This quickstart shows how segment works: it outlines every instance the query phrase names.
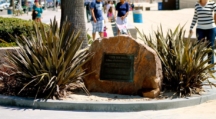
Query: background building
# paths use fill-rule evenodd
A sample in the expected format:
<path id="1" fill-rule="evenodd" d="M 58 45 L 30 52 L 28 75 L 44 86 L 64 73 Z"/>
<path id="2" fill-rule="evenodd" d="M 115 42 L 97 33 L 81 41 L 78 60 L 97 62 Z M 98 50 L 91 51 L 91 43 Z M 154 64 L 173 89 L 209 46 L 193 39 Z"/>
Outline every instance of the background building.
<path id="1" fill-rule="evenodd" d="M 180 5 L 180 9 L 185 8 L 194 8 L 195 5 L 198 0 L 181 0 L 179 1 Z"/>
<path id="2" fill-rule="evenodd" d="M 195 5 L 198 0 L 179 0 L 180 4 L 180 9 L 185 8 L 194 8 Z M 214 0 L 215 1 L 216 3 L 216 0 Z"/>

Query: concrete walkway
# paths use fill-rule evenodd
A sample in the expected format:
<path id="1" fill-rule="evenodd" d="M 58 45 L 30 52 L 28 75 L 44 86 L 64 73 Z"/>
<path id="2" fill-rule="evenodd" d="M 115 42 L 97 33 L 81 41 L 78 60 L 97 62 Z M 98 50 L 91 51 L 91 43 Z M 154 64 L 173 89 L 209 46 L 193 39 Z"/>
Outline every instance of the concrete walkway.
<path id="1" fill-rule="evenodd" d="M 129 112 L 92 112 L 72 111 L 60 111 L 56 110 L 54 111 L 50 110 L 46 110 L 30 109 L 24 108 L 6 107 L 0 106 L 0 114 L 1 119 L 93 119 L 97 118 L 102 119 L 215 119 L 216 117 L 216 101 L 209 101 L 209 102 L 199 105 L 190 107 L 175 109 L 169 110 L 155 111 L 151 111 Z"/>
<path id="2" fill-rule="evenodd" d="M 185 9 L 170 11 L 158 11 L 157 8 L 157 3 L 150 4 L 148 3 L 143 3 L 139 5 L 141 5 L 145 8 L 147 6 L 151 6 L 151 10 L 149 11 L 142 11 L 143 19 L 143 23 L 133 23 L 133 14 L 132 10 L 128 16 L 128 21 L 132 26 L 136 27 L 141 31 L 148 35 L 148 34 L 152 34 L 157 30 L 160 25 L 162 25 L 164 33 L 167 32 L 168 29 L 172 29 L 173 30 L 179 25 L 183 26 L 185 24 L 186 36 L 188 36 L 190 26 L 194 12 L 193 8 Z M 46 23 L 50 23 L 50 19 L 53 19 L 55 15 L 55 18 L 56 16 L 58 22 L 60 23 L 61 14 L 61 10 L 59 9 L 58 11 L 54 11 L 51 9 L 47 9 L 49 10 L 44 10 L 44 12 L 42 15 L 42 22 Z M 106 22 L 105 25 L 106 25 L 108 29 L 107 30 L 108 36 L 114 36 L 113 25 L 114 27 L 113 23 L 110 23 Z M 20 16 L 16 16 L 16 18 L 26 19 L 27 20 L 31 19 L 31 16 L 29 12 L 29 15 L 23 14 L 25 15 Z M 92 30 L 92 26 L 91 23 L 87 23 L 86 21 L 86 29 L 88 29 L 88 34 L 91 34 Z M 5 14 L 0 16 L 7 17 L 13 17 L 13 16 Z M 193 37 L 195 37 L 195 34 L 193 34 Z M 95 37 L 99 37 L 98 35 Z"/>

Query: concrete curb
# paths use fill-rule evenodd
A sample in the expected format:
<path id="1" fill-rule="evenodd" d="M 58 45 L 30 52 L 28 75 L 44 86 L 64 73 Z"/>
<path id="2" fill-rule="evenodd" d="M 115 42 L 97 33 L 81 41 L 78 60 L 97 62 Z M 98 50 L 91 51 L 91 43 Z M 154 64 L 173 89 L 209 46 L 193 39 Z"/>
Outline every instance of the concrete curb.
<path id="1" fill-rule="evenodd" d="M 28 98 L 24 98 L 12 96 L 6 96 L 0 95 L 0 105 L 13 106 L 26 107 L 36 109 L 41 109 L 62 110 L 66 110 L 87 111 L 97 111 L 118 112 L 127 112 L 131 111 L 131 112 L 135 111 L 154 110 L 160 110 L 177 108 L 191 106 L 198 105 L 207 101 L 211 100 L 216 99 L 216 92 L 212 93 L 207 92 L 209 93 L 200 96 L 187 98 L 176 99 L 170 100 L 170 99 L 154 101 L 133 102 L 99 102 L 87 101 L 89 102 L 69 101 L 50 100 L 44 101 L 46 100 L 40 100 L 38 99 L 36 100 Z"/>

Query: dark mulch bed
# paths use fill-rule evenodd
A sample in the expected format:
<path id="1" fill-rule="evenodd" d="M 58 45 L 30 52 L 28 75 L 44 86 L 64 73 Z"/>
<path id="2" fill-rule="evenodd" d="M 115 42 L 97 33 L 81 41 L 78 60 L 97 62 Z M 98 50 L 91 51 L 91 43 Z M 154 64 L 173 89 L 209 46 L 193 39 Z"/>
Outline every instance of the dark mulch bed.
<path id="1" fill-rule="evenodd" d="M 32 97 L 36 96 L 34 94 L 36 93 L 36 89 L 33 88 L 35 87 L 29 88 L 27 88 L 20 93 L 18 92 L 23 88 L 24 84 L 23 84 L 19 81 L 14 79 L 16 78 L 12 77 L 5 77 L 1 79 L 0 84 L 0 94 L 14 96 L 28 97 Z"/>

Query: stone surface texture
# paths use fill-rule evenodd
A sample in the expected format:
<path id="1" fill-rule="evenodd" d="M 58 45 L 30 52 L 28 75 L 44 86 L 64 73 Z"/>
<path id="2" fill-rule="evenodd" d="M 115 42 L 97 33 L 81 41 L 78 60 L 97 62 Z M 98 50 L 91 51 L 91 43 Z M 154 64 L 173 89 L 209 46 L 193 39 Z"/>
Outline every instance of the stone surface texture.
<path id="1" fill-rule="evenodd" d="M 143 97 L 148 97 L 153 98 L 159 95 L 161 87 L 162 79 L 162 71 L 161 62 L 159 58 L 154 50 L 147 46 L 140 40 L 134 39 L 128 36 L 116 36 L 118 37 L 114 37 L 99 39 L 95 40 L 90 47 L 89 52 L 94 53 L 94 54 L 93 58 L 89 61 L 88 61 L 84 67 L 86 70 L 87 68 L 86 73 L 94 72 L 84 78 L 84 82 L 87 88 L 90 92 L 96 92 L 111 93 L 118 94 L 135 95 L 139 94 L 145 96 Z M 103 53 L 122 54 L 134 54 L 134 75 L 133 82 L 121 82 L 104 80 L 100 80 L 100 73 L 103 54 Z"/>
<path id="2" fill-rule="evenodd" d="M 9 61 L 8 63 L 6 59 L 6 54 L 9 52 L 14 52 L 15 53 L 17 49 L 18 51 L 19 47 L 1 47 L 0 50 L 0 71 L 10 72 L 8 68 L 6 67 L 5 66 L 5 65 L 9 65 Z"/>

